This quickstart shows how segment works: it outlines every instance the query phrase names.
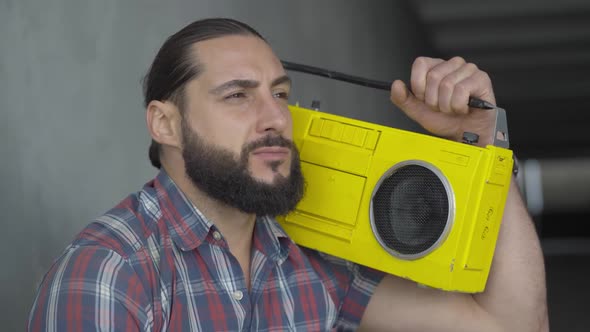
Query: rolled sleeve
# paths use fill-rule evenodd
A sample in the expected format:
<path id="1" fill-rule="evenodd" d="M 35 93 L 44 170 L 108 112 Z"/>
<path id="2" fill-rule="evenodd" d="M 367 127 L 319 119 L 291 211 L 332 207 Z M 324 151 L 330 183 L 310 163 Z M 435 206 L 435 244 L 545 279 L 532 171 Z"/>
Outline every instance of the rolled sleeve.
<path id="1" fill-rule="evenodd" d="M 373 294 L 375 289 L 382 279 L 384 275 L 382 272 L 363 266 L 348 262 L 349 270 L 352 276 L 350 285 L 348 291 L 343 299 L 336 325 L 337 331 L 349 331 L 356 330 L 360 324 L 362 317 L 370 299 Z"/>

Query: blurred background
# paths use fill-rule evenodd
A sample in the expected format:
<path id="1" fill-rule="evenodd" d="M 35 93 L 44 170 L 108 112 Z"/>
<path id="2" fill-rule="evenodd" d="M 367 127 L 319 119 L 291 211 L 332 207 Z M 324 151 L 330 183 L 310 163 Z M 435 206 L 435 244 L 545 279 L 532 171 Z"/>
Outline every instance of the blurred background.
<path id="1" fill-rule="evenodd" d="M 421 55 L 448 58 L 458 54 L 491 74 L 499 106 L 507 110 L 512 148 L 521 161 L 520 183 L 541 238 L 546 260 L 551 331 L 588 331 L 590 320 L 585 304 L 590 295 L 590 233 L 585 224 L 590 218 L 590 2 L 583 0 L 499 0 L 491 2 L 418 0 L 414 1 L 371 0 L 277 1 L 184 0 L 162 1 L 0 0 L 0 203 L 2 234 L 0 249 L 5 261 L 0 268 L 0 323 L 2 331 L 22 331 L 37 287 L 45 271 L 74 236 L 91 220 L 137 189 L 155 175 L 146 157 L 149 139 L 145 126 L 140 81 L 165 38 L 193 20 L 214 16 L 232 17 L 246 22 L 264 34 L 281 59 L 330 69 L 378 80 L 407 79 L 414 58 Z M 292 72 L 295 85 L 291 102 L 306 106 L 318 99 L 321 110 L 409 130 L 422 131 L 389 103 L 389 93 Z"/>

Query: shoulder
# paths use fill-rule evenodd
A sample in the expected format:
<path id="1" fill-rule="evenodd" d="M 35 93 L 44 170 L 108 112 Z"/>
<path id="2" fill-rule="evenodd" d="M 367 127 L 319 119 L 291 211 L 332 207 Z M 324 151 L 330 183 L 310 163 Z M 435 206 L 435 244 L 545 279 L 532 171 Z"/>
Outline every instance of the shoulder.
<path id="1" fill-rule="evenodd" d="M 69 247 L 70 248 L 98 247 L 113 251 L 122 257 L 126 259 L 134 255 L 148 245 L 150 238 L 154 239 L 159 231 L 158 222 L 161 216 L 150 212 L 147 204 L 157 204 L 144 194 L 141 192 L 130 195 L 114 207 L 102 215 L 96 218 L 81 231 Z"/>
<path id="2" fill-rule="evenodd" d="M 132 320 L 140 322 L 142 326 L 150 326 L 158 316 L 154 314 L 152 305 L 160 294 L 159 268 L 162 233 L 166 231 L 157 201 L 143 191 L 129 196 L 107 212 L 94 220 L 81 231 L 74 240 L 53 263 L 38 286 L 37 293 L 29 317 L 29 323 L 33 330 L 42 330 L 44 325 L 49 322 L 59 330 L 66 330 L 73 325 L 76 330 L 94 329 L 98 326 L 114 329 L 113 326 L 122 326 Z"/>
<path id="3" fill-rule="evenodd" d="M 72 320 L 93 326 L 98 316 L 88 316 L 80 312 L 71 313 L 71 307 L 79 307 L 92 312 L 99 308 L 114 308 L 112 314 L 115 319 L 125 319 L 128 311 L 119 308 L 130 308 L 140 304 L 143 308 L 134 312 L 144 315 L 143 309 L 148 309 L 157 273 L 157 269 L 148 256 L 150 252 L 147 248 L 148 239 L 154 232 L 149 225 L 151 221 L 142 210 L 138 196 L 134 194 L 128 197 L 108 212 L 97 218 L 84 228 L 73 241 L 52 264 L 40 283 L 30 317 L 30 326 L 43 326 L 44 322 L 43 317 L 48 314 L 58 327 Z"/>
<path id="4" fill-rule="evenodd" d="M 143 275 L 124 258 L 112 250 L 98 246 L 84 246 L 70 245 L 54 263 L 44 277 L 38 288 L 36 296 L 29 315 L 28 328 L 36 331 L 53 329 L 61 331 L 69 331 L 93 330 L 99 327 L 105 330 L 114 330 L 116 326 L 121 326 L 131 320 L 136 321 L 145 326 L 152 323 L 150 317 L 152 309 L 151 304 L 153 295 Z"/>
<path id="5" fill-rule="evenodd" d="M 157 220 L 147 215 L 141 205 L 139 194 L 132 194 L 122 201 L 109 211 L 95 219 L 83 229 L 54 262 L 45 276 L 43 282 L 45 287 L 59 287 L 72 282 L 83 282 L 87 285 L 94 284 L 116 289 L 121 285 L 127 285 L 132 280 L 145 284 L 147 280 L 153 279 L 157 272 L 159 246 Z M 80 290 L 86 292 L 89 290 Z"/>

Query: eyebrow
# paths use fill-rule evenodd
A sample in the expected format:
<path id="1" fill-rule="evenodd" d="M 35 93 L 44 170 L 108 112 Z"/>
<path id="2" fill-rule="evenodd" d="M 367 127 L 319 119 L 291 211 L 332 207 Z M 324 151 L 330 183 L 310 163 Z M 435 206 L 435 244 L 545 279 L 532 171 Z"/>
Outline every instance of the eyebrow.
<path id="1" fill-rule="evenodd" d="M 291 85 L 292 81 L 290 77 L 286 75 L 284 75 L 277 78 L 271 83 L 271 87 L 286 83 L 286 84 Z"/>
<path id="2" fill-rule="evenodd" d="M 218 95 L 223 93 L 223 92 L 233 88 L 240 88 L 249 89 L 258 87 L 261 83 L 259 81 L 244 79 L 236 79 L 225 82 L 220 85 L 213 88 L 208 92 Z M 273 87 L 282 84 L 287 84 L 291 85 L 291 80 L 286 74 L 275 79 L 271 83 L 271 87 Z"/>

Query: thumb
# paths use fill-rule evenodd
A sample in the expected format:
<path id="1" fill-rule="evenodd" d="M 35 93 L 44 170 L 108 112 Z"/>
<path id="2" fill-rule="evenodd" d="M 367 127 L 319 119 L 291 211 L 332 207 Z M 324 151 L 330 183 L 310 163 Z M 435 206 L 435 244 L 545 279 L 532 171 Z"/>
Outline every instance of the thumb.
<path id="1" fill-rule="evenodd" d="M 420 100 L 414 95 L 413 95 L 404 82 L 400 80 L 397 80 L 392 83 L 390 99 L 392 103 L 402 110 L 408 117 L 424 126 L 424 121 L 428 121 L 428 113 L 432 113 L 429 108 L 424 102 Z"/>

